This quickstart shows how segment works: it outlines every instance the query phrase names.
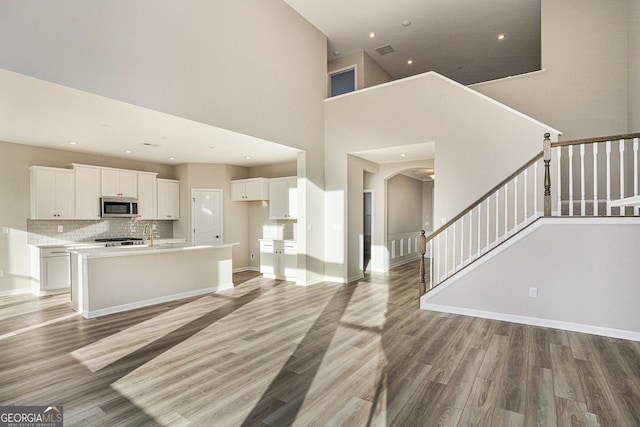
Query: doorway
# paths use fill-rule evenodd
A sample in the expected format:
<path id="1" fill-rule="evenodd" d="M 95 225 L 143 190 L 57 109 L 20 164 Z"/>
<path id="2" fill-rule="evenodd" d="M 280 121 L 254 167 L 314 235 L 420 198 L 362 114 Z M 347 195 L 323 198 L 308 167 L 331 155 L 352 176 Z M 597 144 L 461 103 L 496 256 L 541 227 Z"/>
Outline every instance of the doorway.
<path id="1" fill-rule="evenodd" d="M 210 245 L 223 243 L 222 200 L 222 189 L 192 189 L 192 239 L 193 245 Z"/>
<path id="2" fill-rule="evenodd" d="M 367 270 L 368 265 L 371 259 L 371 246 L 372 224 L 372 190 L 366 190 L 363 194 L 363 264 L 363 272 Z"/>

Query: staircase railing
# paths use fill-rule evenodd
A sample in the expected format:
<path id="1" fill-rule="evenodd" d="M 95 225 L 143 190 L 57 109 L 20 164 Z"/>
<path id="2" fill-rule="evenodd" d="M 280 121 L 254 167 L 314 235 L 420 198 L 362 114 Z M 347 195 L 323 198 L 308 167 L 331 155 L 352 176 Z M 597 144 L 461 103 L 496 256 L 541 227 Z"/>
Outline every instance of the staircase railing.
<path id="1" fill-rule="evenodd" d="M 550 143 L 549 134 L 545 134 L 543 150 L 472 204 L 427 237 L 421 236 L 421 294 L 436 287 L 543 216 L 609 216 L 640 215 L 639 174 L 639 133 L 582 140 Z M 428 255 L 429 283 L 424 279 L 424 253 Z M 554 166 L 553 174 L 557 178 L 552 186 L 551 162 Z"/>

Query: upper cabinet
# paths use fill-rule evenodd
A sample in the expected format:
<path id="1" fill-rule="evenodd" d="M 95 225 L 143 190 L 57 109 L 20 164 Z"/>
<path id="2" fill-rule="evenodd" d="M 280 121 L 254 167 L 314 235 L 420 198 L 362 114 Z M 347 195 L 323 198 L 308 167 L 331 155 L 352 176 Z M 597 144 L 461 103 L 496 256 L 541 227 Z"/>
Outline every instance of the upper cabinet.
<path id="1" fill-rule="evenodd" d="M 269 181 L 269 213 L 270 219 L 297 219 L 297 177 L 286 177 L 284 178 L 274 178 Z"/>
<path id="2" fill-rule="evenodd" d="M 164 179 L 157 179 L 157 191 L 158 207 L 157 218 L 163 220 L 174 220 L 179 219 L 179 181 Z"/>
<path id="3" fill-rule="evenodd" d="M 231 182 L 231 201 L 250 201 L 269 200 L 269 180 L 265 178 L 252 178 L 250 179 L 235 180 Z"/>
<path id="4" fill-rule="evenodd" d="M 127 197 L 138 198 L 138 184 L 137 186 L 138 173 L 134 171 L 130 171 L 113 169 L 102 169 L 101 180 L 102 196 Z"/>
<path id="5" fill-rule="evenodd" d="M 75 219 L 95 220 L 100 219 L 101 215 L 100 207 L 101 187 L 101 168 L 74 164 L 75 176 Z"/>
<path id="6" fill-rule="evenodd" d="M 75 176 L 73 170 L 33 166 L 30 169 L 30 187 L 31 219 L 74 219 L 74 204 L 75 206 L 74 193 Z"/>
<path id="7" fill-rule="evenodd" d="M 157 193 L 156 173 L 145 173 L 139 172 L 137 178 L 138 192 L 137 190 L 138 198 L 138 212 L 140 219 L 155 219 L 158 217 L 157 210 L 158 206 L 157 199 Z"/>

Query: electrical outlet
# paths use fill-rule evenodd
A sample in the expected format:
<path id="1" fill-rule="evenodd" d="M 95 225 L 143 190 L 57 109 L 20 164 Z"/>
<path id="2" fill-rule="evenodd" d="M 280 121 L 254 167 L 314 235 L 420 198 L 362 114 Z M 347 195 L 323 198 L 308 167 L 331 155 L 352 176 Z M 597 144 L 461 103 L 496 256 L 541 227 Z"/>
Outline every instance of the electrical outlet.
<path id="1" fill-rule="evenodd" d="M 538 297 L 537 296 L 537 288 L 535 287 L 530 287 L 529 290 L 529 297 L 534 298 Z"/>
<path id="2" fill-rule="evenodd" d="M 64 229 L 63 225 L 58 225 L 57 229 L 59 233 L 61 233 L 65 230 Z"/>
<path id="3" fill-rule="evenodd" d="M 254 260 L 255 259 L 255 255 L 256 254 L 252 253 L 250 255 L 251 260 Z"/>

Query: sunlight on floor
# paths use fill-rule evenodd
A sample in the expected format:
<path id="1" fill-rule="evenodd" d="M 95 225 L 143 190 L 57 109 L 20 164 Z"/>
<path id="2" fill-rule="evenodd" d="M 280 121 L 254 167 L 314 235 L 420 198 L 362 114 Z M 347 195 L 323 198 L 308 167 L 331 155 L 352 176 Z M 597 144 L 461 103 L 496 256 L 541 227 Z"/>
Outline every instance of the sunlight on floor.
<path id="1" fill-rule="evenodd" d="M 72 356 L 90 370 L 95 372 L 181 327 L 208 312 L 225 303 L 224 299 L 220 301 L 207 297 L 203 297 L 193 301 L 128 328 L 108 337 L 72 352 Z"/>
<path id="2" fill-rule="evenodd" d="M 20 334 L 26 332 L 43 327 L 65 320 L 79 315 L 79 313 L 73 312 L 73 313 L 43 322 L 23 328 L 1 335 L 0 336 L 0 340 L 15 336 Z"/>

